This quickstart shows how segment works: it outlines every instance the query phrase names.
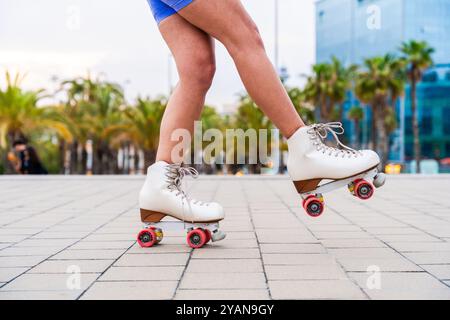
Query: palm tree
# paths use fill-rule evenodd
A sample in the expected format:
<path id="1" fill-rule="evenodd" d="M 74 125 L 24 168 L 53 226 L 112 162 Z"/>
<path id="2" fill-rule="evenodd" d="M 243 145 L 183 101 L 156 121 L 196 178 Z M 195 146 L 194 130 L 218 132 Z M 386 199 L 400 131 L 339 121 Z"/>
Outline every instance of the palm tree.
<path id="1" fill-rule="evenodd" d="M 306 100 L 319 107 L 321 120 L 322 121 L 326 122 L 334 120 L 336 107 L 338 107 L 338 118 L 342 119 L 342 103 L 345 101 L 347 92 L 351 89 L 353 81 L 352 80 L 357 68 L 354 64 L 347 68 L 343 66 L 339 60 L 335 57 L 332 57 L 332 63 L 321 63 L 313 66 L 313 74 L 307 78 L 307 83 L 304 90 L 306 96 Z"/>
<path id="2" fill-rule="evenodd" d="M 125 116 L 125 118 L 123 122 L 110 126 L 104 133 L 121 141 L 129 141 L 134 146 L 135 150 L 142 150 L 144 155 L 144 164 L 145 168 L 151 165 L 156 160 L 156 152 L 158 147 L 159 141 L 160 126 L 167 102 L 164 98 L 153 100 L 148 99 L 143 99 L 139 97 L 135 106 L 129 106 L 122 111 Z"/>
<path id="3" fill-rule="evenodd" d="M 355 129 L 355 149 L 359 149 L 360 147 L 360 122 L 363 120 L 364 116 L 364 112 L 362 108 L 358 106 L 354 106 L 349 110 L 348 115 L 347 115 L 349 119 L 353 121 Z"/>
<path id="4" fill-rule="evenodd" d="M 268 118 L 254 102 L 248 95 L 242 95 L 240 99 L 240 105 L 237 111 L 234 123 L 234 127 L 241 129 L 245 131 L 249 129 L 255 130 L 257 134 L 257 143 L 256 148 L 257 160 L 257 164 L 249 165 L 250 172 L 258 175 L 261 171 L 261 165 L 263 165 L 259 156 L 260 146 L 260 141 L 259 130 L 264 129 L 268 131 L 266 150 L 270 150 L 271 142 L 271 128 L 273 128 L 272 124 Z M 256 146 L 248 146 L 252 148 Z M 249 155 L 247 152 L 247 158 Z"/>
<path id="5" fill-rule="evenodd" d="M 386 129 L 386 115 L 394 112 L 395 104 L 397 100 L 404 92 L 404 82 L 405 82 L 403 69 L 404 65 L 402 61 L 389 54 L 383 56 L 366 59 L 364 63 L 365 69 L 358 74 L 356 83 L 355 92 L 359 100 L 371 106 L 372 114 L 372 148 L 381 153 L 383 164 L 387 161 L 388 153 L 389 141 L 388 133 Z M 380 140 L 381 151 L 379 150 L 378 139 Z"/>
<path id="6" fill-rule="evenodd" d="M 6 71 L 6 88 L 0 91 L 0 146 L 5 149 L 9 144 L 10 146 L 15 139 L 25 138 L 25 131 L 28 129 L 35 128 L 42 113 L 42 109 L 37 109 L 37 102 L 43 98 L 44 90 L 28 91 L 21 90 L 21 83 L 24 78 L 17 74 L 12 80 L 10 73 Z"/>
<path id="7" fill-rule="evenodd" d="M 62 116 L 61 120 L 65 122 L 72 131 L 76 138 L 71 147 L 71 172 L 87 173 L 87 143 L 90 139 L 93 143 L 92 148 L 93 163 L 92 172 L 98 174 L 109 173 L 118 171 L 117 164 L 117 155 L 118 149 L 113 147 L 107 133 L 110 126 L 115 126 L 121 122 L 122 118 L 119 111 L 120 106 L 124 104 L 124 95 L 121 87 L 113 83 L 93 80 L 88 76 L 85 78 L 82 77 L 63 82 L 62 87 L 67 93 L 67 101 Z M 81 152 L 81 159 L 77 156 Z"/>
<path id="8" fill-rule="evenodd" d="M 20 87 L 24 77 L 19 74 L 12 78 L 10 73 L 6 71 L 6 87 L 4 90 L 0 89 L 0 149 L 6 149 L 17 139 L 22 139 L 26 140 L 34 132 L 40 131 L 60 136 L 69 141 L 72 137 L 67 127 L 52 117 L 46 108 L 37 106 L 38 102 L 45 97 L 44 90 L 25 91 Z"/>
<path id="9" fill-rule="evenodd" d="M 434 49 L 429 46 L 427 42 L 421 41 L 421 42 L 412 40 L 411 41 L 403 43 L 400 49 L 404 56 L 404 59 L 407 64 L 407 74 L 411 87 L 410 95 L 412 115 L 412 123 L 414 138 L 414 155 L 416 163 L 417 174 L 421 172 L 420 167 L 421 154 L 420 143 L 420 137 L 417 110 L 417 84 L 421 81 L 424 70 L 428 69 L 433 64 L 432 55 L 434 53 Z"/>

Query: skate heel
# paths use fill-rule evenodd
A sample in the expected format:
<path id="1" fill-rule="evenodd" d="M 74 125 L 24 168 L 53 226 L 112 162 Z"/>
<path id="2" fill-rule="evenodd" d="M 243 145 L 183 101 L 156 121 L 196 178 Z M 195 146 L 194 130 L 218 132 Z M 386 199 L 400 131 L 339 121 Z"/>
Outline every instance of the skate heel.
<path id="1" fill-rule="evenodd" d="M 167 215 L 162 213 L 154 211 L 143 209 L 141 207 L 140 211 L 141 217 L 141 221 L 145 223 L 154 223 L 159 222 Z"/>
<path id="2" fill-rule="evenodd" d="M 293 182 L 296 189 L 299 194 L 307 193 L 312 191 L 316 189 L 322 180 L 323 179 L 310 179 L 312 180 L 295 181 Z"/>

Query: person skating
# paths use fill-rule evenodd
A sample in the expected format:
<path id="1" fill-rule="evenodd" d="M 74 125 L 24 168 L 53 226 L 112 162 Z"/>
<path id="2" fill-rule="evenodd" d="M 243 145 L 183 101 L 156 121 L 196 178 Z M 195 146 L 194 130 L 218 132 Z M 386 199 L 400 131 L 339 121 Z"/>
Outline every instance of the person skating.
<path id="1" fill-rule="evenodd" d="M 303 195 L 316 188 L 322 179 L 338 179 L 357 175 L 378 166 L 380 162 L 378 155 L 370 150 L 359 151 L 344 147 L 334 133 L 338 145 L 335 149 L 324 144 L 325 133 L 332 133 L 336 124 L 318 124 L 307 127 L 296 111 L 290 99 L 265 51 L 264 45 L 257 27 L 239 0 L 148 0 L 151 9 L 160 31 L 175 60 L 179 77 L 179 82 L 169 100 L 161 125 L 159 145 L 155 164 L 148 169 L 146 181 L 140 193 L 139 201 L 142 222 L 159 221 L 167 216 L 192 223 L 217 222 L 224 219 L 224 210 L 219 204 L 203 202 L 189 198 L 181 186 L 183 177 L 197 174 L 194 169 L 183 168 L 171 159 L 172 150 L 178 142 L 170 140 L 172 132 L 177 129 L 185 129 L 193 133 L 195 121 L 199 119 L 205 100 L 205 96 L 211 85 L 215 72 L 214 39 L 221 41 L 233 59 L 247 92 L 288 141 L 289 151 L 288 170 L 299 192 Z"/>

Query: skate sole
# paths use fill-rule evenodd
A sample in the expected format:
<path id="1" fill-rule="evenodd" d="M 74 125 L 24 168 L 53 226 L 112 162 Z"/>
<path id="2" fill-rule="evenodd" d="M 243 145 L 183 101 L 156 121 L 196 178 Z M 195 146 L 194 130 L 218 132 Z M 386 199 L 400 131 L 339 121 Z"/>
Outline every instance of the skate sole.
<path id="1" fill-rule="evenodd" d="M 191 221 L 181 220 L 169 214 L 159 212 L 150 210 L 142 209 L 141 207 L 140 211 L 141 217 L 141 221 L 144 223 L 155 223 L 159 222 L 164 218 L 167 216 L 178 220 L 182 222 L 188 223 L 201 224 L 210 224 L 217 223 L 223 220 L 223 219 L 204 221 Z"/>
<path id="2" fill-rule="evenodd" d="M 299 194 L 309 193 L 310 192 L 316 190 L 320 183 L 324 180 L 342 181 L 350 178 L 358 176 L 367 172 L 369 172 L 379 166 L 379 164 L 377 164 L 377 165 L 371 168 L 350 176 L 338 179 L 326 178 L 308 179 L 310 180 L 295 181 L 293 182 L 296 189 Z"/>

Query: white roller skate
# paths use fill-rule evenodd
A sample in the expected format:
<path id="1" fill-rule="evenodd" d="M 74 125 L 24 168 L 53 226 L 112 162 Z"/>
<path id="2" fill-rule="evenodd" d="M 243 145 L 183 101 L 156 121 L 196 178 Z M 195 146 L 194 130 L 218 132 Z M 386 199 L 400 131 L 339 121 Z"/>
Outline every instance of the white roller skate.
<path id="1" fill-rule="evenodd" d="M 323 194 L 327 193 L 347 185 L 352 194 L 361 199 L 366 200 L 372 197 L 375 187 L 379 188 L 384 185 L 386 177 L 383 173 L 378 172 L 377 168 L 380 163 L 380 158 L 375 152 L 368 150 L 354 150 L 341 143 L 337 135 L 343 134 L 344 130 L 342 124 L 338 122 L 319 124 L 301 128 L 288 140 L 289 156 L 287 167 L 296 188 L 303 200 L 303 207 L 310 216 L 317 217 L 324 212 L 324 203 Z M 335 147 L 327 146 L 324 142 L 330 132 L 337 142 Z M 321 183 L 325 180 L 332 180 L 327 182 Z"/>
<path id="2" fill-rule="evenodd" d="M 138 235 L 137 239 L 139 244 L 143 247 L 150 247 L 160 242 L 163 237 L 163 230 L 187 230 L 187 244 L 193 248 L 200 248 L 211 240 L 214 242 L 225 238 L 225 234 L 219 228 L 219 221 L 224 220 L 224 209 L 217 203 L 208 203 L 199 201 L 189 198 L 182 188 L 182 179 L 187 175 L 197 178 L 198 172 L 193 168 L 186 168 L 176 164 L 170 164 L 160 161 L 148 168 L 147 177 L 143 187 L 140 192 L 139 200 L 141 219 L 145 227 Z M 180 221 L 161 221 L 166 217 L 171 217 Z"/>

